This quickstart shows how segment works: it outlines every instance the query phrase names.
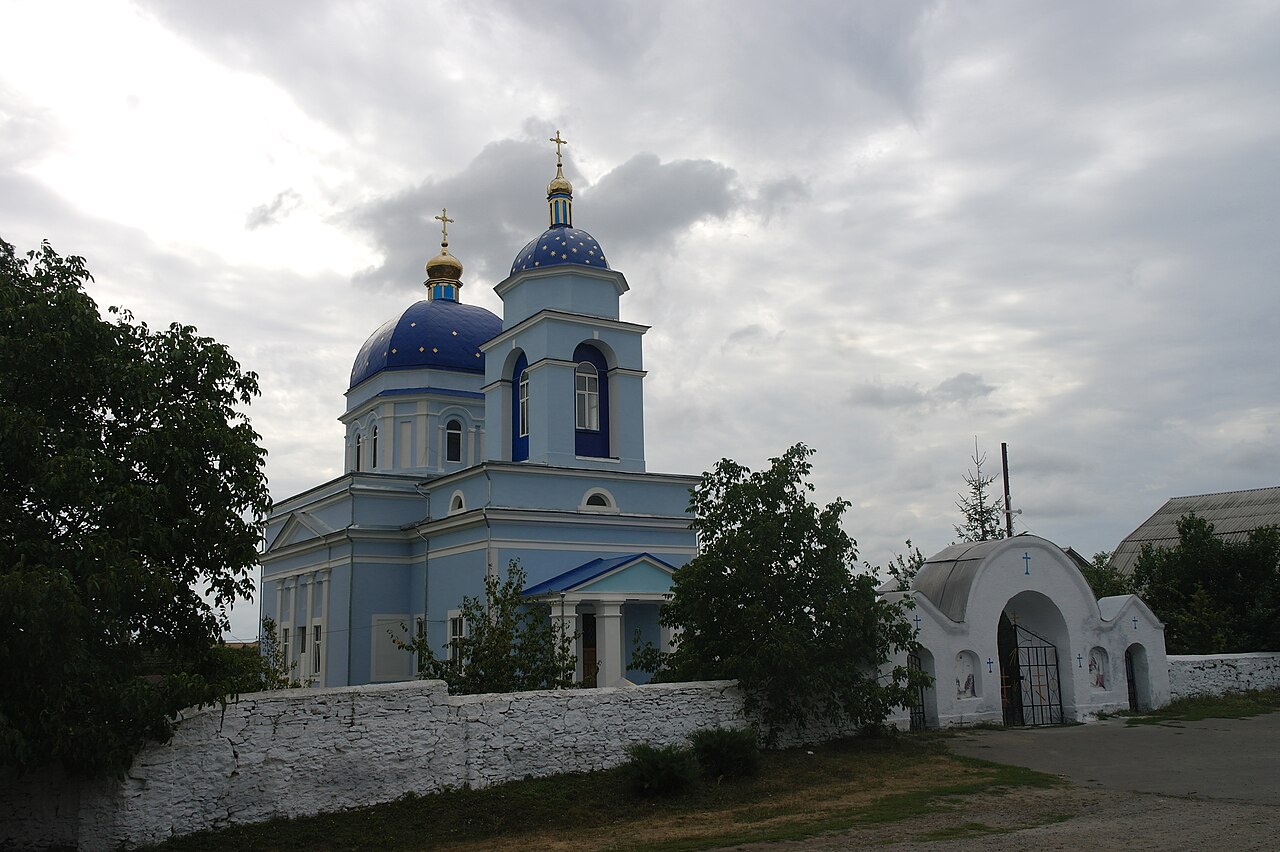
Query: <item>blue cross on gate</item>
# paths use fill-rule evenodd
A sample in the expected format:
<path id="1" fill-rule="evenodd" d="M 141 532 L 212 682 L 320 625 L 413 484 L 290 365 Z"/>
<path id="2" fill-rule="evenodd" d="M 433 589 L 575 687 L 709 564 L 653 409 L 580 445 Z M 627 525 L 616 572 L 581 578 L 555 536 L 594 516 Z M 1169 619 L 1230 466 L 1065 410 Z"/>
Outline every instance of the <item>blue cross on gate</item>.
<path id="1" fill-rule="evenodd" d="M 1136 631 L 1138 628 L 1138 620 L 1135 615 L 1132 620 L 1133 622 L 1133 629 Z"/>
<path id="2" fill-rule="evenodd" d="M 989 657 L 987 661 L 988 669 L 989 673 L 993 672 L 993 667 L 994 661 Z"/>
<path id="3" fill-rule="evenodd" d="M 1077 657 L 1078 663 L 1078 668 L 1082 668 L 1082 663 L 1083 659 L 1082 654 L 1077 653 Z"/>
<path id="4" fill-rule="evenodd" d="M 914 620 L 917 630 L 919 630 L 922 620 L 918 613 L 914 616 Z"/>
<path id="5" fill-rule="evenodd" d="M 1024 552 L 1024 556 L 1023 557 L 1025 569 L 1024 574 L 1025 576 L 1029 576 L 1029 565 L 1031 558 L 1028 552 Z"/>

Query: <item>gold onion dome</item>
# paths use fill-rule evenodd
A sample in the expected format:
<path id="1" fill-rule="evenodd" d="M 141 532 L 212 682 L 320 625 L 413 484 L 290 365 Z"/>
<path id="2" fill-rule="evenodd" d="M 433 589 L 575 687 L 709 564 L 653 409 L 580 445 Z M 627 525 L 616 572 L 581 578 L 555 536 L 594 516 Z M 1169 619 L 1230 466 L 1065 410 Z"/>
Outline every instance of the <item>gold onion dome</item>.
<path id="1" fill-rule="evenodd" d="M 548 185 L 547 191 L 548 195 L 560 193 L 572 194 L 573 188 L 571 183 L 563 174 L 561 164 L 557 164 L 557 171 L 556 176 L 552 179 Z"/>
<path id="2" fill-rule="evenodd" d="M 426 265 L 426 270 L 429 282 L 440 280 L 459 281 L 464 268 L 462 263 L 448 252 L 447 243 L 442 243 L 440 253 L 428 261 Z"/>

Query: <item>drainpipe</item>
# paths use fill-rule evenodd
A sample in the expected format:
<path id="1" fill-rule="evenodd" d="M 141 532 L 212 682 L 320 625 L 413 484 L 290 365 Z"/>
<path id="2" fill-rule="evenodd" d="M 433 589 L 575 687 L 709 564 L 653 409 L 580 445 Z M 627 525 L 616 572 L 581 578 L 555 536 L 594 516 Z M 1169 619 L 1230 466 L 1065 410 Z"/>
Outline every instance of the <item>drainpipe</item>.
<path id="1" fill-rule="evenodd" d="M 431 512 L 431 493 L 427 488 L 429 481 L 415 483 L 414 488 L 427 502 L 427 511 L 425 520 L 414 526 L 414 531 L 424 543 L 424 559 L 423 563 L 424 571 L 422 628 L 423 641 L 426 642 L 429 634 L 429 554 L 430 538 L 422 533 L 421 527 L 424 523 L 428 524 L 432 521 Z M 421 654 L 419 654 L 419 661 L 415 661 L 415 668 L 420 667 Z"/>

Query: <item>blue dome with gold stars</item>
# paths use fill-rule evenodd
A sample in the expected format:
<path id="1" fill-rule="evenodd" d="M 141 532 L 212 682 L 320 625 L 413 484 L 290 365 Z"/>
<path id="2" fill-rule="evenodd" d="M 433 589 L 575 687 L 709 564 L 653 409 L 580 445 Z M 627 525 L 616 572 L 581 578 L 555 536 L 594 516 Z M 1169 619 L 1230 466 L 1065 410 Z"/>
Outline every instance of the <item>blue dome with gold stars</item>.
<path id="1" fill-rule="evenodd" d="M 502 325 L 500 318 L 485 308 L 442 298 L 418 301 L 408 307 L 401 315 L 390 320 L 377 329 L 361 348 L 352 367 L 350 388 L 383 371 L 431 368 L 483 374 L 485 367 L 480 345 L 498 334 Z"/>
<path id="2" fill-rule="evenodd" d="M 554 225 L 541 235 L 528 243 L 521 249 L 511 267 L 511 275 L 523 271 L 571 264 L 603 269 L 610 268 L 599 243 L 585 230 L 565 225 Z"/>

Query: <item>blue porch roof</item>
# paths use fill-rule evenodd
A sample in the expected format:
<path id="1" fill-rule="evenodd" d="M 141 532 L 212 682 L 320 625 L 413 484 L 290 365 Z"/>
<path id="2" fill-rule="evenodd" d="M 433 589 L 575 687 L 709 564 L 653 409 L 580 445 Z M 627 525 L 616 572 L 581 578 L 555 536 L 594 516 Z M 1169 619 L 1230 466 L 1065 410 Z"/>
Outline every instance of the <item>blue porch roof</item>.
<path id="1" fill-rule="evenodd" d="M 597 558 L 553 577 L 524 589 L 523 594 L 527 596 L 533 596 L 550 593 L 570 592 L 616 570 L 624 570 L 630 565 L 647 560 L 673 573 L 675 568 L 668 563 L 648 553 L 635 553 L 607 559 Z"/>

